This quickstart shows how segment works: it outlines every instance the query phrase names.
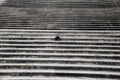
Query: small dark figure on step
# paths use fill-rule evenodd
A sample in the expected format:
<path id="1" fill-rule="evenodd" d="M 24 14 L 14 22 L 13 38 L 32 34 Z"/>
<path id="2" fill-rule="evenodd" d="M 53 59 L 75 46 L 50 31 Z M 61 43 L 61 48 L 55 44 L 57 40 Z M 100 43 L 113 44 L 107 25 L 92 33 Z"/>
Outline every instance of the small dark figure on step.
<path id="1" fill-rule="evenodd" d="M 59 33 L 58 35 L 55 35 L 57 36 L 53 39 L 57 41 L 61 40 Z"/>

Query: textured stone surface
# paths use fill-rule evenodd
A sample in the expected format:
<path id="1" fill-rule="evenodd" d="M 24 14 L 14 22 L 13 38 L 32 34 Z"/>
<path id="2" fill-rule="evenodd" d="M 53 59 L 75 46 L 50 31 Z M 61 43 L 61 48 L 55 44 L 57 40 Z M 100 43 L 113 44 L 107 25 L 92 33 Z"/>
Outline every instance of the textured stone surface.
<path id="1" fill-rule="evenodd" d="M 1 5 L 0 18 L 1 19 L 0 21 L 1 29 L 7 28 L 9 29 L 45 29 L 53 29 L 57 30 L 61 29 L 82 30 L 118 30 L 120 29 L 119 24 L 120 26 L 120 19 L 119 21 L 120 16 L 119 14 L 120 12 L 119 5 L 116 5 L 120 2 L 119 1 L 107 0 L 102 1 L 100 0 L 78 0 L 73 1 L 69 0 L 33 0 L 9 0 L 5 2 L 5 3 Z M 24 28 L 23 27 L 24 25 Z"/>
<path id="2" fill-rule="evenodd" d="M 0 7 L 0 79 L 3 80 L 119 80 L 120 78 L 120 10 L 119 6 L 120 0 L 6 0 Z M 57 34 L 61 34 L 60 35 L 61 40 L 57 41 L 54 40 Z"/>

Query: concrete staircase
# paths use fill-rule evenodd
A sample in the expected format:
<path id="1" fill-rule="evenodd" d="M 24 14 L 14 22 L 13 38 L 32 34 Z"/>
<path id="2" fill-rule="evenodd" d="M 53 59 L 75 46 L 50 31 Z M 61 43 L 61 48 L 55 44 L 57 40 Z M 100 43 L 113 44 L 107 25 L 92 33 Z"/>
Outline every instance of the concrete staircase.
<path id="1" fill-rule="evenodd" d="M 112 79 L 119 79 L 120 77 L 120 45 L 120 31 L 93 31 L 69 30 L 32 30 L 6 29 L 1 29 L 0 32 L 0 47 L 1 45 L 0 52 L 0 75 L 3 76 L 17 76 L 13 79 L 11 80 L 16 80 L 17 78 L 21 80 L 22 79 L 18 76 L 25 76 L 27 80 L 28 77 L 33 76 L 32 79 L 35 78 L 35 80 L 38 78 L 34 77 L 35 76 L 41 76 L 41 79 L 45 80 L 50 79 L 45 77 L 45 76 L 49 76 L 51 80 L 56 80 L 63 79 L 61 80 L 67 79 L 68 76 L 68 80 L 71 78 L 80 80 L 89 80 L 92 78 L 96 80 L 100 78 L 104 78 L 109 80 Z M 61 35 L 62 40 L 60 41 L 54 41 L 54 38 L 57 33 L 60 33 Z M 5 79 L 10 80 L 12 79 L 6 77 L 5 78 Z M 23 80 L 25 79 L 24 77 L 22 77 Z"/>
<path id="2" fill-rule="evenodd" d="M 33 0 L 8 0 L 3 4 L 1 5 L 0 10 L 0 68 L 0 79 L 5 80 L 119 80 L 120 78 L 120 21 L 120 17 L 119 0 L 103 0 L 105 1 L 99 0 L 60 0 L 35 0 L 33 3 Z M 56 42 L 54 39 L 57 34 L 60 34 L 61 40 Z"/>
<path id="3" fill-rule="evenodd" d="M 7 0 L 0 8 L 1 9 L 0 14 L 0 22 L 1 26 L 0 29 L 35 29 L 44 30 L 48 29 L 49 30 L 82 30 L 120 30 L 120 19 L 119 21 L 120 15 L 119 1 L 115 0 L 103 0 L 105 1 L 99 0 L 74 0 L 76 1 L 70 0 L 34 0 L 36 1 L 28 0 Z M 44 3 L 44 7 L 43 5 Z M 40 7 L 41 6 L 43 7 Z"/>
<path id="4" fill-rule="evenodd" d="M 67 9 L 63 8 L 59 9 L 58 8 L 56 9 L 38 8 L 16 8 L 2 7 L 0 8 L 2 11 L 0 13 L 0 22 L 1 26 L 0 29 L 27 29 L 48 30 L 120 30 L 120 22 L 119 17 L 120 17 L 119 13 L 120 9 L 119 8 L 115 8 L 115 11 L 114 8 L 100 9 L 81 9 L 83 8 L 78 9 L 74 8 L 75 9 Z"/>

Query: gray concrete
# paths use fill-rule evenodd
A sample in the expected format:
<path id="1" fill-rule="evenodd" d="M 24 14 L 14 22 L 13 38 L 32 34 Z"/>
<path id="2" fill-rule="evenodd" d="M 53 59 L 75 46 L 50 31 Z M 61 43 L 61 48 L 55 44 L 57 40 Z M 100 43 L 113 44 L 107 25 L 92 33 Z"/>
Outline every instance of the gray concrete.
<path id="1" fill-rule="evenodd" d="M 2 2 L 0 6 L 0 80 L 119 80 L 120 78 L 120 13 L 120 1 L 118 0 L 8 0 L 4 1 L 0 0 Z M 55 41 L 54 39 L 57 34 L 60 34 L 61 40 Z"/>

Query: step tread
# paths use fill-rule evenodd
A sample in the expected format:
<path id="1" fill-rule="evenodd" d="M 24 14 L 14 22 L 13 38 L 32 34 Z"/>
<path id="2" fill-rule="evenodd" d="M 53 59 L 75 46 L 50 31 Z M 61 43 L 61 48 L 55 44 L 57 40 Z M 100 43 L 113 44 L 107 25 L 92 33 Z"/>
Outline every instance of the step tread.
<path id="1" fill-rule="evenodd" d="M 61 64 L 47 63 L 16 63 L 18 64 L 14 63 L 1 63 L 0 66 L 20 66 L 18 67 L 23 66 L 37 66 L 41 67 L 39 66 L 43 67 L 41 66 L 46 67 L 44 66 L 53 67 L 74 67 L 78 68 L 82 67 L 95 68 L 105 68 L 116 69 L 120 69 L 120 66 L 116 66 L 115 64 L 115 66 L 109 65 L 110 66 L 106 65 L 102 65 L 88 64 Z"/>
<path id="2" fill-rule="evenodd" d="M 36 51 L 81 51 L 79 52 L 83 51 L 87 51 L 98 52 L 120 52 L 120 50 L 116 50 L 112 49 L 114 50 L 104 49 L 87 49 L 89 48 L 83 49 L 65 49 L 51 48 L 2 48 L 1 46 L 0 50 L 2 51 L 3 50 L 19 50 L 24 51 L 28 50 L 31 51 L 29 50 L 33 51 L 31 50 Z"/>
<path id="3" fill-rule="evenodd" d="M 10 58 L 0 58 L 0 60 L 20 60 L 33 61 L 81 61 L 94 62 L 111 62 L 120 63 L 120 60 L 106 59 L 93 59 L 79 58 L 27 58 L 19 57 L 17 58 L 14 57 Z"/>
<path id="4" fill-rule="evenodd" d="M 60 74 L 58 73 L 65 74 L 73 74 L 71 73 L 76 74 L 86 74 L 97 75 L 101 75 L 99 74 L 104 75 L 110 75 L 108 76 L 113 75 L 115 75 L 120 76 L 120 72 L 116 72 L 106 71 L 90 71 L 76 70 L 55 70 L 51 69 L 47 70 L 41 69 L 0 69 L 0 73 L 54 73 L 52 74 L 56 73 Z"/>
<path id="5" fill-rule="evenodd" d="M 50 76 L 52 77 L 46 76 L 48 77 L 40 76 L 26 77 L 25 76 L 19 77 L 14 77 L 6 76 L 2 76 L 4 77 L 0 77 L 0 79 L 7 80 L 119 80 L 117 79 L 112 79 L 98 78 L 90 78 L 84 77 L 80 78 L 74 77 L 54 77 Z"/>
<path id="6" fill-rule="evenodd" d="M 86 56 L 90 57 L 88 56 L 93 57 L 91 56 L 98 57 L 120 57 L 120 54 L 113 54 L 115 53 L 111 54 L 106 54 L 108 53 L 104 54 L 92 53 L 0 53 L 0 55 L 10 55 L 21 56 L 25 55 L 23 56 L 63 56 L 70 57 L 74 56 L 77 57 L 81 56 L 85 56 L 88 57 Z"/>

